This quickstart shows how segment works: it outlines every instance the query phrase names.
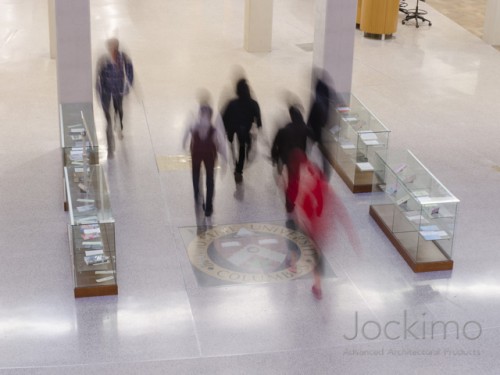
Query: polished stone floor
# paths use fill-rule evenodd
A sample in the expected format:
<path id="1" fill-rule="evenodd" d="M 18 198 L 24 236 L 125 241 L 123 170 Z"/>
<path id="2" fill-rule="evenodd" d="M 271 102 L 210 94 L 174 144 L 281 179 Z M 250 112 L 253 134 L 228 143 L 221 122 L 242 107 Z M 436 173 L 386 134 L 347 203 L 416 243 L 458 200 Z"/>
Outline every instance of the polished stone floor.
<path id="1" fill-rule="evenodd" d="M 0 178 L 0 374 L 106 374 L 498 374 L 500 335 L 500 259 L 498 255 L 500 195 L 499 119 L 500 53 L 426 2 L 432 27 L 399 26 L 394 38 L 382 41 L 366 39 L 356 31 L 352 91 L 391 131 L 389 146 L 394 149 L 410 149 L 460 201 L 453 251 L 454 269 L 448 272 L 413 273 L 368 214 L 371 194 L 353 195 L 334 172 L 329 182 L 339 201 L 329 214 L 332 222 L 324 252 L 334 277 L 323 279 L 323 298 L 320 302 L 312 296 L 310 277 L 277 283 L 228 284 L 206 287 L 198 282 L 186 249 L 182 228 L 286 221 L 283 198 L 267 156 L 270 138 L 285 118 L 284 92 L 293 92 L 308 106 L 312 53 L 303 47 L 313 42 L 313 0 L 274 0 L 273 52 L 264 55 L 244 52 L 242 24 L 244 2 L 225 0 L 201 1 L 147 0 L 141 1 L 91 0 L 93 57 L 100 55 L 107 37 L 117 35 L 135 62 L 137 86 L 126 102 L 124 139 L 118 141 L 114 159 L 101 159 L 107 171 L 116 226 L 118 296 L 75 300 L 67 231 L 68 215 L 64 213 L 55 62 L 49 58 L 47 2 L 35 0 L 0 0 L 0 124 L 1 153 Z M 219 108 L 231 88 L 236 64 L 245 71 L 264 116 L 255 161 L 245 170 L 243 186 L 235 185 L 231 170 L 218 169 L 214 214 L 209 224 L 193 208 L 191 179 L 181 138 L 201 87 L 209 91 L 215 108 Z M 96 101 L 94 109 L 100 144 L 105 149 L 104 118 Z"/>

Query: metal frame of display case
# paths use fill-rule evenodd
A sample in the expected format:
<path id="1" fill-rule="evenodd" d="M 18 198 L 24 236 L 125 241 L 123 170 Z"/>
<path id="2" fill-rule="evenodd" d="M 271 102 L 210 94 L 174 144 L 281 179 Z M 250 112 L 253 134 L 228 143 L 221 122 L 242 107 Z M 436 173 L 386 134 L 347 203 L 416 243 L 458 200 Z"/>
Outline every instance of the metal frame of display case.
<path id="1" fill-rule="evenodd" d="M 449 270 L 453 269 L 452 251 L 456 220 L 459 200 L 409 151 L 389 151 L 375 153 L 372 195 L 372 202 L 370 206 L 370 214 L 414 272 L 423 272 L 443 270 Z"/>
<path id="2" fill-rule="evenodd" d="M 65 180 L 68 197 L 70 220 L 68 231 L 73 268 L 74 280 L 74 291 L 75 297 L 86 297 L 118 294 L 118 288 L 116 276 L 116 252 L 114 219 L 112 215 L 106 178 L 103 169 L 100 165 L 85 165 L 64 167 Z"/>
<path id="3" fill-rule="evenodd" d="M 387 149 L 390 131 L 370 112 L 366 108 L 356 97 L 351 96 L 349 107 L 343 107 L 338 109 L 338 119 L 339 124 L 334 129 L 333 154 L 333 166 L 338 174 L 348 186 L 350 190 L 354 193 L 370 192 L 372 190 L 373 170 L 372 160 L 376 151 Z"/>

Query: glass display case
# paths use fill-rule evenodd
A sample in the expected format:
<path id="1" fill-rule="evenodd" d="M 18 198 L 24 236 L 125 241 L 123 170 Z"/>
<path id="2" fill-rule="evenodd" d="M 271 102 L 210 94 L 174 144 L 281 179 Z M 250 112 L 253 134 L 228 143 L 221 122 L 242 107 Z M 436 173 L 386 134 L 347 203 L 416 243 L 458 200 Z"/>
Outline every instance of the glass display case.
<path id="1" fill-rule="evenodd" d="M 115 227 L 110 205 L 109 192 L 104 172 L 100 165 L 89 165 L 85 167 L 69 166 L 64 168 L 66 188 L 68 195 L 70 222 L 68 230 L 74 277 L 74 291 L 75 297 L 85 297 L 118 294 L 118 288 L 116 274 L 116 260 Z"/>
<path id="2" fill-rule="evenodd" d="M 388 237 L 406 261 L 415 272 L 421 272 L 453 269 L 452 252 L 456 218 L 459 200 L 435 178 L 429 170 L 409 151 L 399 151 L 387 150 L 375 154 L 372 164 L 374 168 L 373 175 L 372 200 L 370 208 L 370 214 Z"/>
<path id="3" fill-rule="evenodd" d="M 333 146 L 333 164 L 335 169 L 339 175 L 354 193 L 366 192 L 370 192 L 372 188 L 373 170 L 372 160 L 376 151 L 387 149 L 390 131 L 374 116 L 367 109 L 356 97 L 351 96 L 349 107 L 343 107 L 338 109 L 339 115 L 339 125 L 336 127 Z"/>
<path id="4" fill-rule="evenodd" d="M 64 103 L 60 105 L 60 125 L 61 145 L 63 152 L 63 166 L 74 165 L 81 165 L 84 147 L 88 149 L 87 156 L 88 154 L 90 164 L 98 164 L 99 160 L 98 149 L 98 144 L 93 114 L 93 108 L 92 103 Z"/>
<path id="5" fill-rule="evenodd" d="M 82 167 L 89 164 L 99 164 L 98 142 L 93 117 L 93 108 L 91 103 L 65 103 L 60 105 L 60 131 L 62 152 L 63 166 L 78 166 Z M 68 193 L 64 188 L 64 210 L 68 212 Z"/>

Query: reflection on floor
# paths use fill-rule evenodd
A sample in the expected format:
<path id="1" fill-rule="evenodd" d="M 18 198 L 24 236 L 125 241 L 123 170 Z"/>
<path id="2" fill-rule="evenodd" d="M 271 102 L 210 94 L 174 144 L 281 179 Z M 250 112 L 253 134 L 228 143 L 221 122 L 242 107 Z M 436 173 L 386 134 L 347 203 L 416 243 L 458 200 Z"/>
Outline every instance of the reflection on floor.
<path id="1" fill-rule="evenodd" d="M 191 158 L 186 155 L 175 155 L 163 156 L 157 155 L 156 158 L 157 167 L 159 172 L 191 169 Z"/>
<path id="2" fill-rule="evenodd" d="M 271 223 L 256 223 L 221 225 L 213 227 L 189 227 L 179 228 L 199 286 L 214 286 L 228 284 L 247 284 L 292 281 L 301 278 L 310 278 L 316 262 L 316 251 L 313 243 L 306 235 L 295 229 L 293 224 L 287 222 L 285 226 Z M 325 260 L 323 272 L 325 277 L 331 278 L 335 275 Z"/>

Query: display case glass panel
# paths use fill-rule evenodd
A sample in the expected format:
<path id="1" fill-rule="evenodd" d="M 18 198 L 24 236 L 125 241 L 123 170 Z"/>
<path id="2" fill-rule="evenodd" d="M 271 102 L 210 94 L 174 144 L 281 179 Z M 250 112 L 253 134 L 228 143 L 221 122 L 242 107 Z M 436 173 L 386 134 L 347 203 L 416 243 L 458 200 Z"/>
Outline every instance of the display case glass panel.
<path id="1" fill-rule="evenodd" d="M 451 269 L 453 265 L 452 256 L 453 241 L 459 200 L 409 151 L 397 151 L 387 150 L 375 154 L 373 162 L 374 171 L 373 178 L 371 214 L 386 233 L 396 247 L 414 270 L 421 271 L 444 269 Z"/>
<path id="2" fill-rule="evenodd" d="M 339 125 L 336 129 L 336 134 L 334 138 L 334 166 L 336 171 L 353 192 L 370 192 L 372 187 L 373 171 L 373 166 L 372 162 L 376 151 L 387 149 L 390 131 L 355 97 L 351 96 L 350 106 L 339 109 Z"/>
<path id="3" fill-rule="evenodd" d="M 63 151 L 63 165 L 83 165 L 82 157 L 86 153 L 89 159 L 89 164 L 97 164 L 99 160 L 98 153 L 98 145 L 93 113 L 93 107 L 91 103 L 64 103 L 60 105 L 60 124 L 61 144 Z"/>
<path id="4" fill-rule="evenodd" d="M 70 222 L 69 227 L 69 236 L 74 274 L 75 296 L 82 297 L 117 294 L 115 233 L 114 220 L 111 210 L 108 187 L 103 169 L 100 165 L 88 165 L 86 169 L 72 166 L 64 168 L 66 187 L 68 195 Z"/>

